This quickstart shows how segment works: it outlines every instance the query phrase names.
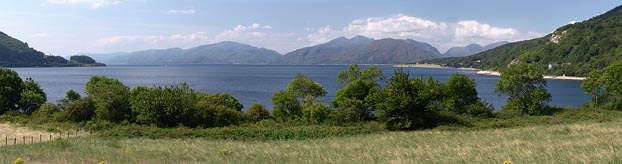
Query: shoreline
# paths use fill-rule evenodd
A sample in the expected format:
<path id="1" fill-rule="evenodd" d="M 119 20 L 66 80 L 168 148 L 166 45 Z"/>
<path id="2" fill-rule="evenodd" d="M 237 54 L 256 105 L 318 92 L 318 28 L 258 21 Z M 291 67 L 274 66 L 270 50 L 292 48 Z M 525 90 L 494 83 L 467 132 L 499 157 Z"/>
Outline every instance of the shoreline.
<path id="1" fill-rule="evenodd" d="M 548 75 L 544 75 L 544 79 L 553 80 L 566 80 L 581 81 L 585 80 L 586 77 L 567 76 L 558 76 Z M 496 71 L 478 71 L 473 74 L 477 75 L 488 76 L 493 76 L 498 77 L 502 74 L 500 72 Z"/>

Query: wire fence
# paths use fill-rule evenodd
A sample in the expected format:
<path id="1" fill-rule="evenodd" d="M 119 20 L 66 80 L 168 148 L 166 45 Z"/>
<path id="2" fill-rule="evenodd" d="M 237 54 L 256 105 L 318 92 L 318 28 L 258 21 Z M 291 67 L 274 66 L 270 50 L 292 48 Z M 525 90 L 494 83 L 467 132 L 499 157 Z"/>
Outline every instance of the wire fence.
<path id="1" fill-rule="evenodd" d="M 72 131 L 68 131 L 56 133 L 36 134 L 26 135 L 18 136 L 20 135 L 10 136 L 6 135 L 3 137 L 4 141 L 1 145 L 2 146 L 22 145 L 39 143 L 51 141 L 58 139 L 67 138 L 72 138 L 81 136 L 90 135 L 90 131 L 86 130 L 70 130 Z"/>

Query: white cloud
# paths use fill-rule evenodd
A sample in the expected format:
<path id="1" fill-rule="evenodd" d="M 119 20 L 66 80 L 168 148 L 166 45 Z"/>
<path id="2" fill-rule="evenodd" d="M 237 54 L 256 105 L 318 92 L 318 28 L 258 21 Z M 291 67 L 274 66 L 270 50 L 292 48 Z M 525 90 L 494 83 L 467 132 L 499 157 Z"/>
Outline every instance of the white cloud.
<path id="1" fill-rule="evenodd" d="M 181 33 L 180 34 L 164 35 L 121 35 L 108 37 L 99 39 L 97 43 L 100 46 L 107 46 L 115 44 L 126 43 L 131 42 L 136 43 L 136 42 L 152 44 L 156 44 L 164 42 L 170 42 L 185 43 L 197 41 L 204 41 L 209 39 L 206 32 L 196 32 L 194 33 L 185 34 Z"/>
<path id="2" fill-rule="evenodd" d="M 499 41 L 517 41 L 531 38 L 542 35 L 539 33 L 529 32 L 525 33 L 521 32 L 514 28 L 498 27 L 473 20 L 463 20 L 455 23 L 437 22 L 403 14 L 400 14 L 389 17 L 372 17 L 365 19 L 360 19 L 354 20 L 346 26 L 341 29 L 332 29 L 327 26 L 316 29 L 308 28 L 306 30 L 311 32 L 306 36 L 310 43 L 321 43 L 340 36 L 347 36 L 362 35 L 375 38 L 388 38 L 411 39 L 430 43 L 442 51 L 455 46 L 463 46 L 472 43 L 487 44 Z"/>
<path id="3" fill-rule="evenodd" d="M 268 25 L 262 25 L 257 23 L 253 23 L 253 24 L 246 26 L 242 25 L 238 25 L 233 28 L 234 29 L 228 30 L 227 30 L 215 36 L 215 40 L 219 41 L 234 40 L 246 40 L 252 38 L 261 38 L 266 36 L 267 35 L 267 31 L 272 29 L 272 27 Z"/>
<path id="4" fill-rule="evenodd" d="M 102 7 L 115 5 L 121 3 L 121 0 L 45 0 L 47 1 L 43 4 L 60 4 L 64 5 L 81 4 L 87 4 L 91 5 L 92 8 L 98 8 Z"/>
<path id="5" fill-rule="evenodd" d="M 193 9 L 188 9 L 186 10 L 170 10 L 166 11 L 167 13 L 172 14 L 193 14 L 197 12 Z"/>

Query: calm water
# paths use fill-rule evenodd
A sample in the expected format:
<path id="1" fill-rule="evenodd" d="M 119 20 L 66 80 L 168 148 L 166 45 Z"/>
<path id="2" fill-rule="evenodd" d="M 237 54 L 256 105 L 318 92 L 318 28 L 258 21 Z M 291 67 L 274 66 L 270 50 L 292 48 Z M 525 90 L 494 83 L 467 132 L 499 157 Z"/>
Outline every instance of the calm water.
<path id="1" fill-rule="evenodd" d="M 65 96 L 65 92 L 71 89 L 76 90 L 84 96 L 84 87 L 90 76 L 101 75 L 118 79 L 126 85 L 133 87 L 141 85 L 152 86 L 156 85 L 160 86 L 173 85 L 185 82 L 191 87 L 199 91 L 211 93 L 218 92 L 230 93 L 240 100 L 245 106 L 249 106 L 254 100 L 271 108 L 271 97 L 273 93 L 286 87 L 289 82 L 298 72 L 303 73 L 322 84 L 329 93 L 325 98 L 327 102 L 335 97 L 335 92 L 343 86 L 336 82 L 337 72 L 348 69 L 346 65 L 184 65 L 170 66 L 125 66 L 58 68 L 14 68 L 22 78 L 32 78 L 39 83 L 48 95 L 48 101 L 55 102 Z M 430 76 L 439 81 L 446 81 L 452 73 L 463 73 L 475 78 L 479 97 L 493 104 L 498 110 L 505 102 L 505 98 L 499 96 L 493 92 L 494 87 L 498 81 L 498 77 L 479 76 L 473 75 L 473 71 L 453 69 L 413 68 L 403 68 L 409 71 L 412 77 L 426 77 Z M 548 88 L 553 97 L 551 104 L 562 106 L 578 106 L 589 100 L 589 97 L 585 96 L 580 88 L 580 81 L 570 81 L 548 80 Z M 385 76 L 390 77 L 395 68 L 388 65 L 380 66 Z"/>

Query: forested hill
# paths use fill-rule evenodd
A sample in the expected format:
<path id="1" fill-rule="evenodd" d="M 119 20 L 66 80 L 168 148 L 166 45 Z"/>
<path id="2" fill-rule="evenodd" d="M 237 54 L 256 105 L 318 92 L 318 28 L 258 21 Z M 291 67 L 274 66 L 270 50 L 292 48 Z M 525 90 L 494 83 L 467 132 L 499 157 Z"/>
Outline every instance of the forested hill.
<path id="1" fill-rule="evenodd" d="M 65 66 L 86 66 L 80 63 L 71 62 L 59 56 L 48 56 L 43 53 L 32 48 L 26 43 L 16 39 L 0 31 L 0 67 L 42 67 Z"/>
<path id="2" fill-rule="evenodd" d="M 498 70 L 505 67 L 512 62 L 523 62 L 536 64 L 547 70 L 546 74 L 559 75 L 586 76 L 588 72 L 596 68 L 603 68 L 613 63 L 622 61 L 622 6 L 619 6 L 607 12 L 585 21 L 573 23 L 559 28 L 552 33 L 540 38 L 507 44 L 481 53 L 466 57 L 435 59 L 427 61 L 431 63 L 444 64 L 455 67 L 468 67 L 484 69 Z"/>

